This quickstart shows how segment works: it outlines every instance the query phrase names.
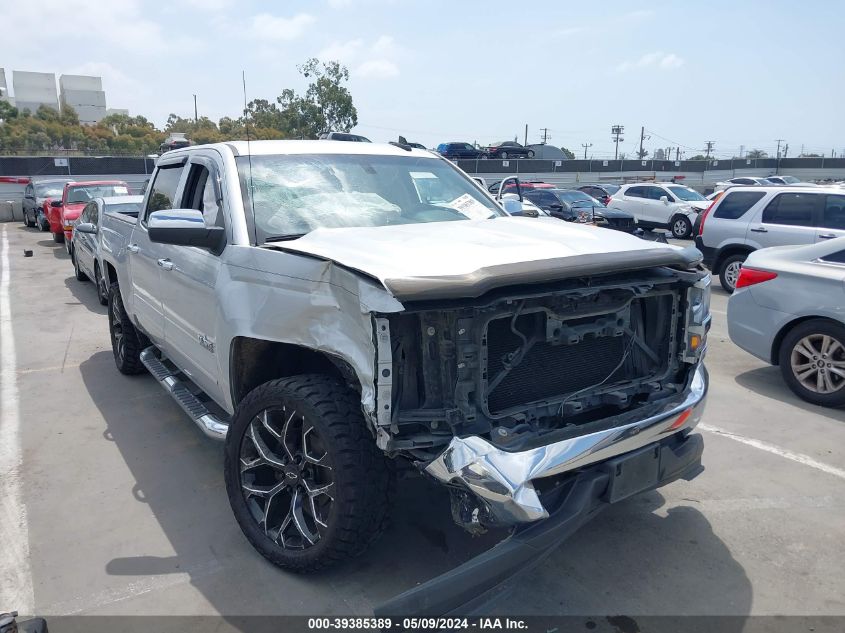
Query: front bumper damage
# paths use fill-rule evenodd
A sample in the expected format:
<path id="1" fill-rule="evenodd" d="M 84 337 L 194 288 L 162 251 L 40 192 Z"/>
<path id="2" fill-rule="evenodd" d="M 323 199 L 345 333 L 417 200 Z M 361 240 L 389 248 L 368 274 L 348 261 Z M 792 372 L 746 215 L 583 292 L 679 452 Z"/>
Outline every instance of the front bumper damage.
<path id="1" fill-rule="evenodd" d="M 496 517 L 515 525 L 510 536 L 489 550 L 454 569 L 393 598 L 375 609 L 376 616 L 415 616 L 469 615 L 481 612 L 504 588 L 505 580 L 537 563 L 601 510 L 634 494 L 659 488 L 680 478 L 690 480 L 702 472 L 703 438 L 691 432 L 702 416 L 709 381 L 706 370 L 701 364 L 696 370 L 686 397 L 660 413 L 627 425 L 525 451 L 507 453 L 476 437 L 456 438 L 425 470 L 436 479 L 453 486 L 463 486 L 478 496 Z M 532 480 L 569 474 L 558 485 L 539 496 Z"/>
<path id="2" fill-rule="evenodd" d="M 533 484 L 534 480 L 562 474 L 642 447 L 658 440 L 670 433 L 691 429 L 700 421 L 703 412 L 708 382 L 706 371 L 703 365 L 698 365 L 683 402 L 667 405 L 663 411 L 632 423 L 519 452 L 508 452 L 496 447 L 481 437 L 453 438 L 447 448 L 427 466 L 426 472 L 443 483 L 462 485 L 482 500 L 496 519 L 507 525 L 544 519 L 550 516 L 540 500 Z"/>

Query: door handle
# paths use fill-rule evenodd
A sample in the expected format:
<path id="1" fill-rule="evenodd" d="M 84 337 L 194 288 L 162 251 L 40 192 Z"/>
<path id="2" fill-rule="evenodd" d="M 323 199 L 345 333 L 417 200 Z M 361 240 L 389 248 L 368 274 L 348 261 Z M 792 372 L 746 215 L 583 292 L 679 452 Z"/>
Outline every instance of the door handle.
<path id="1" fill-rule="evenodd" d="M 127 246 L 127 250 L 131 253 L 138 253 L 140 249 L 138 245 L 136 244 L 131 244 Z"/>
<path id="2" fill-rule="evenodd" d="M 752 232 L 763 233 L 767 233 L 768 229 L 764 227 L 760 227 L 756 228 L 751 228 L 750 231 Z"/>
<path id="3" fill-rule="evenodd" d="M 827 233 L 823 234 L 819 234 L 818 237 L 820 239 L 832 239 L 838 237 L 834 234 L 830 233 Z"/>
<path id="4" fill-rule="evenodd" d="M 172 270 L 174 265 L 173 262 L 166 258 L 158 259 L 157 262 L 158 266 L 164 270 L 168 271 Z"/>

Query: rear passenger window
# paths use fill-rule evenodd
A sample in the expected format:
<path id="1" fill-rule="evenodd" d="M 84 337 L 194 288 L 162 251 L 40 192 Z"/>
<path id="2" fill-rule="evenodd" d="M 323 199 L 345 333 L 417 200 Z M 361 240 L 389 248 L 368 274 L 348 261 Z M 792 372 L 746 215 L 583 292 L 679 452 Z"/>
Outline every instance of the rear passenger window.
<path id="1" fill-rule="evenodd" d="M 821 258 L 819 258 L 823 261 L 833 263 L 838 263 L 845 264 L 845 249 L 828 255 Z"/>
<path id="2" fill-rule="evenodd" d="M 824 210 L 822 216 L 821 227 L 825 228 L 845 230 L 845 196 L 841 195 L 827 195 Z"/>
<path id="3" fill-rule="evenodd" d="M 814 211 L 820 200 L 820 196 L 816 194 L 800 193 L 785 193 L 777 195 L 763 212 L 762 223 L 801 226 L 813 226 L 813 219 Z"/>
<path id="4" fill-rule="evenodd" d="M 630 188 L 623 194 L 629 197 L 647 198 L 647 187 L 643 186 L 635 186 Z"/>
<path id="5" fill-rule="evenodd" d="M 184 167 L 183 163 L 170 166 L 164 166 L 160 168 L 150 186 L 150 191 L 144 216 L 145 220 L 151 212 L 160 210 L 173 209 L 175 204 L 176 192 Z"/>
<path id="6" fill-rule="evenodd" d="M 716 208 L 713 215 L 714 218 L 727 219 L 737 219 L 741 217 L 765 195 L 764 192 L 729 192 L 722 202 Z"/>

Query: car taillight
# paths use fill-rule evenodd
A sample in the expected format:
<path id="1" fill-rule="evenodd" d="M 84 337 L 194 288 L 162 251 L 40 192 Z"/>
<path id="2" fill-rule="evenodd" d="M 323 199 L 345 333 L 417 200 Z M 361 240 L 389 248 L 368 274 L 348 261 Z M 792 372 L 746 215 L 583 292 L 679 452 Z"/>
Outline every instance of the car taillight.
<path id="1" fill-rule="evenodd" d="M 768 271 L 745 267 L 742 267 L 735 286 L 737 289 L 757 284 L 771 280 L 777 277 L 777 273 Z"/>
<path id="2" fill-rule="evenodd" d="M 701 221 L 699 225 L 699 230 L 698 235 L 703 237 L 704 225 L 706 220 L 713 207 L 719 200 L 722 197 L 722 193 L 719 193 L 711 202 L 709 206 L 705 209 L 701 216 Z"/>

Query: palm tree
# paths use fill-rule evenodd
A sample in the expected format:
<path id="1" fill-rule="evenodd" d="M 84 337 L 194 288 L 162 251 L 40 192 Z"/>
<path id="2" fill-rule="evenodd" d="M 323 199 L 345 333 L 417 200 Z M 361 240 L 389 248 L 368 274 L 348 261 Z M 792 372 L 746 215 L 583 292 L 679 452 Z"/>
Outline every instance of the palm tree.
<path id="1" fill-rule="evenodd" d="M 767 157 L 769 155 L 765 151 L 758 149 L 754 149 L 747 152 L 746 158 L 751 159 L 762 159 Z"/>

